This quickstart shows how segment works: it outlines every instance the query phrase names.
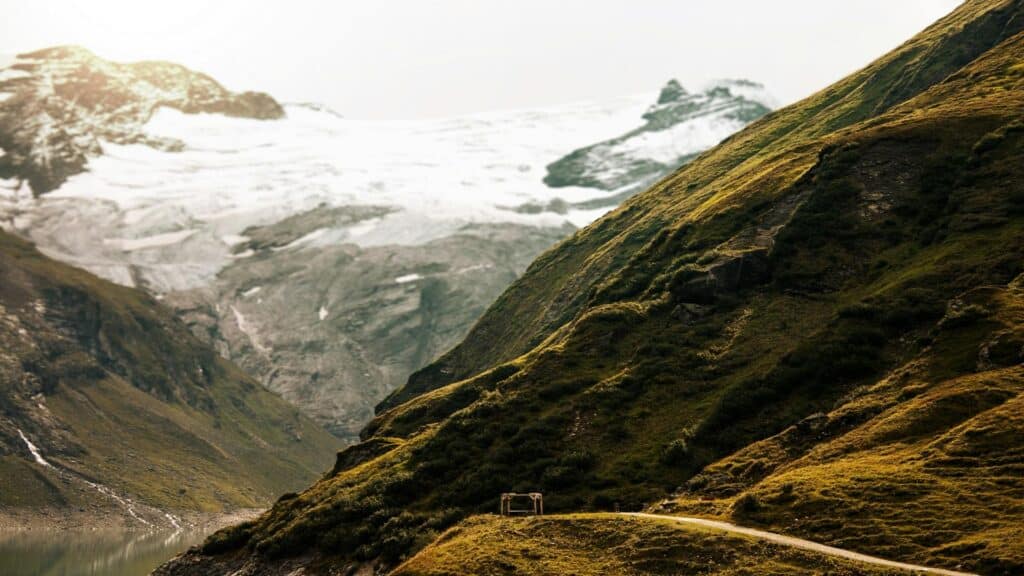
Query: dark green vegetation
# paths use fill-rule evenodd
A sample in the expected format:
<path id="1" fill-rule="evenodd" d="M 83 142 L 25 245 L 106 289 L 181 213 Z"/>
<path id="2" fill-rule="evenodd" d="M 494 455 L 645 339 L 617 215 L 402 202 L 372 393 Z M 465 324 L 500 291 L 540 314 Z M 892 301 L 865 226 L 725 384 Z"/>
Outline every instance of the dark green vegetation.
<path id="1" fill-rule="evenodd" d="M 149 522 L 168 523 L 154 508 L 177 511 L 212 511 L 266 505 L 279 493 L 305 485 L 326 468 L 338 441 L 199 342 L 168 310 L 141 291 L 120 286 L 47 258 L 29 244 L 0 231 L 0 485 L 0 509 L 6 514 L 50 513 L 56 515 L 103 508 L 131 516 L 124 503 L 89 483 L 97 484 L 121 498 L 131 498 L 135 512 Z M 32 442 L 50 466 L 36 462 L 25 440 Z"/>
<path id="2" fill-rule="evenodd" d="M 545 254 L 493 305 L 462 344 L 411 378 L 363 433 L 366 439 L 390 450 L 351 461 L 306 491 L 279 503 L 257 522 L 219 534 L 199 553 L 169 568 L 167 573 L 193 573 L 209 563 L 250 564 L 268 572 L 293 562 L 322 568 L 361 560 L 396 566 L 464 515 L 494 511 L 500 491 L 543 490 L 548 511 L 639 509 L 673 496 L 666 506 L 753 524 L 892 559 L 1000 574 L 1024 573 L 1024 421 L 1021 417 L 1024 350 L 1024 130 L 1024 2 L 1017 0 L 972 0 L 880 60 L 820 93 L 760 120 Z"/>

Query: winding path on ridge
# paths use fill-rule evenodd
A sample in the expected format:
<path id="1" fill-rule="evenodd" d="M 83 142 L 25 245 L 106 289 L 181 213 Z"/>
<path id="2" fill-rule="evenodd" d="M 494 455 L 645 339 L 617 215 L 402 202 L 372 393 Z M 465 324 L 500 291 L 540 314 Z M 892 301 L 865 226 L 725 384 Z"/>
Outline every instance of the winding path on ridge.
<path id="1" fill-rule="evenodd" d="M 947 576 L 978 576 L 971 573 L 938 568 L 933 568 L 883 559 L 806 540 L 761 530 L 739 526 L 725 522 L 692 517 L 664 515 L 636 512 L 632 513 L 620 513 L 623 515 L 644 518 L 666 520 L 716 529 L 732 533 L 745 535 L 782 545 L 806 550 L 832 556 L 878 566 L 905 570 L 914 572 Z"/>

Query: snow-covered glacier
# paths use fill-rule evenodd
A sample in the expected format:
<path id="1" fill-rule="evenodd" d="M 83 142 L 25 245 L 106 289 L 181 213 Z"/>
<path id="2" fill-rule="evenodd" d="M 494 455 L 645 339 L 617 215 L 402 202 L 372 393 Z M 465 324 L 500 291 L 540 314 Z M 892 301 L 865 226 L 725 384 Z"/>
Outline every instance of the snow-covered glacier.
<path id="1" fill-rule="evenodd" d="M 228 92 L 207 77 L 162 62 L 155 66 L 109 64 L 79 49 L 60 49 L 17 60 L 0 85 L 0 152 L 0 202 L 0 227 L 33 240 L 45 253 L 120 283 L 142 287 L 172 306 L 197 334 L 340 436 L 352 439 L 372 414 L 374 404 L 421 367 L 461 339 L 478 316 L 544 249 L 599 217 L 651 181 L 767 111 L 771 103 L 758 85 L 743 81 L 720 81 L 691 94 L 673 80 L 661 91 L 594 102 L 415 121 L 353 120 L 317 104 L 278 104 L 264 94 Z M 203 87 L 201 103 L 188 100 L 191 82 Z M 74 98 L 75 90 L 91 90 L 86 98 Z M 116 86 L 117 100 L 103 92 Z"/>
<path id="2" fill-rule="evenodd" d="M 250 227 L 266 225 L 318 207 L 372 205 L 393 208 L 387 215 L 311 231 L 303 246 L 312 247 L 348 242 L 363 246 L 421 244 L 453 234 L 468 224 L 509 223 L 537 227 L 587 224 L 609 208 L 571 209 L 564 213 L 525 213 L 516 206 L 560 198 L 572 203 L 597 198 L 607 193 L 585 188 L 552 189 L 542 182 L 545 165 L 565 152 L 629 128 L 645 110 L 650 94 L 597 103 L 584 103 L 539 110 L 503 112 L 451 119 L 402 122 L 349 120 L 327 110 L 301 105 L 285 105 L 286 118 L 274 121 L 236 118 L 213 114 L 188 114 L 162 107 L 144 127 L 146 136 L 183 142 L 181 151 L 165 151 L 143 144 L 101 142 L 102 154 L 90 160 L 88 171 L 71 177 L 59 189 L 34 199 L 27 189 L 6 193 L 7 214 L 19 219 L 6 224 L 30 235 L 49 253 L 122 283 L 139 282 L 155 292 L 198 287 L 211 281 L 222 268 L 241 257 L 235 250 Z"/>

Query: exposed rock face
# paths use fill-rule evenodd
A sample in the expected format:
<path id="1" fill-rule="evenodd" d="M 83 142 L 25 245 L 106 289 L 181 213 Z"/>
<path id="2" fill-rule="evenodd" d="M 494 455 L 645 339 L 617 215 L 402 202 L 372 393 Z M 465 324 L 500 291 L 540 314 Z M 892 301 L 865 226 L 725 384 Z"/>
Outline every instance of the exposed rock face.
<path id="1" fill-rule="evenodd" d="M 724 80 L 712 84 L 700 92 L 691 94 L 674 78 L 661 90 L 657 102 L 643 114 L 644 125 L 621 136 L 579 149 L 549 165 L 545 182 L 552 187 L 580 186 L 611 190 L 621 190 L 620 201 L 684 164 L 726 137 L 769 112 L 773 101 L 760 84 L 745 80 Z"/>
<path id="2" fill-rule="evenodd" d="M 458 233 L 417 246 L 390 245 L 362 248 L 352 243 L 332 246 L 280 248 L 322 226 L 327 212 L 338 213 L 340 209 L 320 208 L 289 220 L 290 224 L 248 230 L 252 239 L 238 248 L 256 253 L 227 266 L 210 287 L 169 294 L 167 302 L 178 308 L 196 333 L 214 342 L 225 356 L 234 359 L 271 389 L 301 408 L 339 437 L 355 441 L 359 430 L 373 415 L 373 404 L 404 383 L 410 373 L 427 364 L 455 344 L 500 292 L 523 272 L 533 257 L 568 233 L 572 228 L 538 228 L 509 224 L 469 225 Z M 365 216 L 375 211 L 356 206 L 348 215 Z"/>
<path id="3" fill-rule="evenodd" d="M 70 176 L 85 170 L 89 159 L 102 154 L 102 140 L 120 144 L 141 143 L 163 149 L 181 149 L 182 143 L 172 139 L 148 137 L 141 129 L 157 108 L 163 106 L 189 113 L 214 113 L 247 118 L 274 119 L 283 117 L 284 109 L 267 94 L 256 92 L 232 93 L 208 76 L 169 62 L 144 62 L 123 64 L 106 61 L 79 47 L 65 46 L 21 54 L 11 66 L 0 71 L 0 150 L 0 177 L 26 180 L 35 194 L 44 194 L 58 187 Z"/>

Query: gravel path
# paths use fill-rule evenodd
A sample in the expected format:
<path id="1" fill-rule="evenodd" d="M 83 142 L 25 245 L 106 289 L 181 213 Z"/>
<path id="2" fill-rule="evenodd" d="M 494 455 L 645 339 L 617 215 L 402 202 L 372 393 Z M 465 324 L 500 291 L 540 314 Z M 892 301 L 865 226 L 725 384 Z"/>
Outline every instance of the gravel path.
<path id="1" fill-rule="evenodd" d="M 623 515 L 645 518 L 668 520 L 722 530 L 728 532 L 750 536 L 782 545 L 811 551 L 873 565 L 904 570 L 921 573 L 948 576 L 977 576 L 970 573 L 938 568 L 933 568 L 883 559 L 806 540 L 761 530 L 739 526 L 725 522 L 692 517 L 661 515 L 646 513 L 623 513 Z"/>

